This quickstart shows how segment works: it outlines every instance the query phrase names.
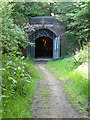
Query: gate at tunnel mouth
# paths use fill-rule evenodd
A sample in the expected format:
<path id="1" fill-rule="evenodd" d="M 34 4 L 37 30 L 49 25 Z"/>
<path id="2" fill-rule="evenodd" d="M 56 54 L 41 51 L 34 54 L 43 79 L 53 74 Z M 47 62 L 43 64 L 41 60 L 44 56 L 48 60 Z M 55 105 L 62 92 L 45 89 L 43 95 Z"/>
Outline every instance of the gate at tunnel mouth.
<path id="1" fill-rule="evenodd" d="M 48 29 L 46 29 L 42 28 L 44 29 L 39 29 L 36 31 L 32 33 L 34 34 L 29 35 L 29 41 L 35 44 L 35 46 L 29 45 L 28 45 L 26 50 L 27 56 L 31 56 L 29 57 L 33 59 L 38 58 L 50 58 L 54 60 L 55 59 L 59 59 L 60 57 L 60 51 L 61 53 L 60 48 L 60 35 L 58 36 L 57 37 L 55 33 Z"/>
<path id="2" fill-rule="evenodd" d="M 51 38 L 44 36 L 42 37 L 40 37 L 35 40 L 35 58 L 53 58 L 53 40 Z"/>

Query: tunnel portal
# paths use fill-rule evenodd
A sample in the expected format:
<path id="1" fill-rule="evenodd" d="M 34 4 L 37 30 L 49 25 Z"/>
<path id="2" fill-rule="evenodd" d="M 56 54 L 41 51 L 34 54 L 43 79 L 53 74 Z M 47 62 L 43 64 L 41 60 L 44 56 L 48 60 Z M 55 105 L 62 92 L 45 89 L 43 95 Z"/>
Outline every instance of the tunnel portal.
<path id="1" fill-rule="evenodd" d="M 64 23 L 65 22 L 60 21 L 60 17 L 45 16 L 42 16 L 38 17 L 31 17 L 29 20 L 29 24 L 28 22 L 25 28 L 27 32 L 29 40 L 31 43 L 31 44 L 28 44 L 26 48 L 26 56 L 27 56 L 33 59 L 40 57 L 48 57 L 54 59 L 58 59 L 62 56 L 64 56 L 67 51 L 65 48 L 67 47 L 67 41 L 65 35 L 65 28 L 63 27 Z M 36 48 L 33 44 L 32 46 L 32 42 L 34 44 L 36 45 Z"/>

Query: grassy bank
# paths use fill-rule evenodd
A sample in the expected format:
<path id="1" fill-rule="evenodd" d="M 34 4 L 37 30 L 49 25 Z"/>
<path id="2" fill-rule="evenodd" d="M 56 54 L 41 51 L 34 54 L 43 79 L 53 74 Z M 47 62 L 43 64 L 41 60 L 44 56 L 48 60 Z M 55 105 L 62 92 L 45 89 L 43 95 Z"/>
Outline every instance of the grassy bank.
<path id="1" fill-rule="evenodd" d="M 75 108 L 81 112 L 87 112 L 88 110 L 88 66 L 87 62 L 88 58 L 88 50 L 86 47 L 85 50 L 82 50 L 77 53 L 76 54 L 75 56 L 67 57 L 63 58 L 59 60 L 51 61 L 47 63 L 47 66 L 58 79 L 65 83 L 64 86 L 68 97 L 72 103 L 72 104 Z"/>
<path id="2" fill-rule="evenodd" d="M 37 84 L 37 80 L 40 79 L 40 75 L 38 73 L 35 69 L 33 63 L 34 65 L 34 61 L 32 61 L 23 57 L 9 56 L 11 57 L 5 56 L 3 56 L 3 66 L 2 83 L 2 118 L 31 118 L 31 104 L 34 92 L 35 92 L 36 84 Z M 6 64 L 5 62 L 6 60 Z"/>

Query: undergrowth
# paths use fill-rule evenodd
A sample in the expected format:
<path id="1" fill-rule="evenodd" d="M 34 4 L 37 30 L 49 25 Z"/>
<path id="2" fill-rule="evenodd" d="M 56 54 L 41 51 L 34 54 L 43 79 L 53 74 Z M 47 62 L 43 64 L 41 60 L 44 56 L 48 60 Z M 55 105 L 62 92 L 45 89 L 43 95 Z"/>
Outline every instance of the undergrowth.
<path id="1" fill-rule="evenodd" d="M 29 60 L 31 59 L 25 58 L 23 55 L 22 57 L 20 56 L 17 57 L 17 56 L 13 54 L 11 55 L 3 55 L 2 58 L 2 67 L 3 65 L 2 72 L 2 118 L 31 118 L 31 104 L 32 100 L 36 85 L 37 81 L 40 77 L 40 75 L 35 69 L 33 65 L 34 63 L 34 61 Z"/>
<path id="2" fill-rule="evenodd" d="M 72 56 L 67 56 L 64 58 L 62 58 L 59 60 L 52 61 L 48 62 L 46 67 L 47 67 L 51 70 L 53 74 L 65 83 L 64 86 L 68 97 L 72 103 L 75 108 L 81 112 L 86 112 L 87 114 L 88 108 L 88 48 L 87 46 L 83 48 L 85 49 L 83 50 L 78 51 L 77 50 L 76 55 Z"/>

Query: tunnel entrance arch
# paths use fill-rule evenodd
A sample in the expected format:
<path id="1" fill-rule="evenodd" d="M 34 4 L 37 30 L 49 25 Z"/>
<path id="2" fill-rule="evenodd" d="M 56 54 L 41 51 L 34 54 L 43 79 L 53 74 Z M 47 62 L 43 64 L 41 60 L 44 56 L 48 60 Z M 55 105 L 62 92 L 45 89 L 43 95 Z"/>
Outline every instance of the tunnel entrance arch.
<path id="1" fill-rule="evenodd" d="M 42 28 L 43 29 L 40 29 L 36 31 L 31 35 L 29 37 L 30 42 L 36 43 L 35 44 L 35 48 L 34 46 L 30 46 L 30 44 L 27 48 L 27 54 L 32 58 L 36 58 L 41 57 L 39 58 L 43 57 L 41 58 L 46 57 L 46 58 L 50 57 L 48 58 L 59 59 L 60 57 L 60 36 L 56 36 L 55 33 L 54 34 L 51 30 Z"/>

